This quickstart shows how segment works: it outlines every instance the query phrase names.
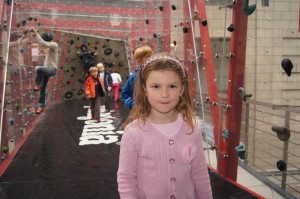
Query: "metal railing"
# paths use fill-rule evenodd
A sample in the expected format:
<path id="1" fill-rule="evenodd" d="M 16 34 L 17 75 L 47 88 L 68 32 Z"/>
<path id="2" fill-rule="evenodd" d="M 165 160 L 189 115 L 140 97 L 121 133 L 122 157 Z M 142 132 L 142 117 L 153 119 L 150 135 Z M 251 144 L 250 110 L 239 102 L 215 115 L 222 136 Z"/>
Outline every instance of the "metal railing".
<path id="1" fill-rule="evenodd" d="M 246 169 L 250 170 L 264 182 L 269 184 L 275 190 L 288 198 L 300 198 L 300 138 L 300 107 L 296 107 L 287 105 L 275 105 L 270 103 L 248 100 L 244 103 L 243 110 L 241 134 L 241 143 L 244 144 L 246 151 L 246 159 L 240 162 Z M 276 128 L 280 128 L 276 132 Z M 286 131 L 281 130 L 286 129 Z"/>

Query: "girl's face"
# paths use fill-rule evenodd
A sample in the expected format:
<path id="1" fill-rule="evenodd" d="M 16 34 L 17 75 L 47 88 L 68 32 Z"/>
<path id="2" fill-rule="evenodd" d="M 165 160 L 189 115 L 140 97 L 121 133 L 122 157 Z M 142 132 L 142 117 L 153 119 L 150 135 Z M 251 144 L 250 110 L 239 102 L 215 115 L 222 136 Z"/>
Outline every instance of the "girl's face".
<path id="1" fill-rule="evenodd" d="M 92 73 L 91 71 L 91 75 L 93 78 L 97 78 L 98 74 L 98 71 L 93 71 Z"/>
<path id="2" fill-rule="evenodd" d="M 184 89 L 179 76 L 178 77 L 177 73 L 171 70 L 161 70 L 157 71 L 151 71 L 148 75 L 146 82 L 145 91 L 146 95 L 151 106 L 150 116 L 152 120 L 154 116 L 159 119 L 167 118 L 171 118 L 176 115 L 175 108 L 178 103 L 180 98 L 184 91 Z"/>

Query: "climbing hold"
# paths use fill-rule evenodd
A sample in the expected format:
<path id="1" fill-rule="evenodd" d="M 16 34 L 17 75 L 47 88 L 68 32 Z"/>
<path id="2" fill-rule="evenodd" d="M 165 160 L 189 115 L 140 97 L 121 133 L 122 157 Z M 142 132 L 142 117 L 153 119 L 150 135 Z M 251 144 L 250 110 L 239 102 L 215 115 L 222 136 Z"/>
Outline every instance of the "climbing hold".
<path id="1" fill-rule="evenodd" d="M 26 24 L 26 19 L 24 18 L 20 20 L 22 21 L 21 22 L 22 26 L 25 26 Z"/>
<path id="2" fill-rule="evenodd" d="M 285 171 L 287 166 L 285 161 L 281 160 L 280 160 L 276 162 L 278 163 L 276 164 L 278 169 L 278 170 L 283 171 Z"/>
<path id="3" fill-rule="evenodd" d="M 70 92 L 65 93 L 65 98 L 69 99 L 73 97 L 73 92 L 69 91 Z"/>
<path id="4" fill-rule="evenodd" d="M 183 33 L 187 33 L 188 32 L 188 28 L 186 27 L 184 27 L 183 29 L 182 27 Z"/>
<path id="5" fill-rule="evenodd" d="M 33 17 L 30 16 L 28 17 L 27 18 L 28 21 L 32 21 Z"/>
<path id="6" fill-rule="evenodd" d="M 69 42 L 71 46 L 72 45 L 74 44 L 74 40 L 71 39 Z"/>
<path id="7" fill-rule="evenodd" d="M 24 52 L 24 48 L 20 48 L 19 51 L 19 52 L 23 54 Z"/>
<path id="8" fill-rule="evenodd" d="M 249 0 L 243 0 L 243 7 L 242 9 L 245 15 L 248 16 L 252 14 L 255 10 L 256 8 L 256 4 L 249 5 Z"/>
<path id="9" fill-rule="evenodd" d="M 140 36 L 139 41 L 143 41 L 143 37 L 142 39 Z"/>
<path id="10" fill-rule="evenodd" d="M 2 151 L 4 154 L 8 152 L 8 147 L 4 146 L 2 147 Z"/>
<path id="11" fill-rule="evenodd" d="M 20 105 L 18 104 L 15 105 L 16 110 L 18 110 L 20 107 Z"/>
<path id="12" fill-rule="evenodd" d="M 225 128 L 222 132 L 222 137 L 226 139 L 229 139 L 229 131 L 226 129 Z"/>
<path id="13" fill-rule="evenodd" d="M 163 5 L 159 6 L 159 10 L 162 11 L 163 11 L 163 6 L 161 6 Z"/>
<path id="14" fill-rule="evenodd" d="M 207 20 L 205 20 L 201 22 L 203 26 L 206 26 L 207 24 Z"/>
<path id="15" fill-rule="evenodd" d="M 149 24 L 149 19 L 146 19 L 145 22 L 147 24 Z"/>
<path id="16" fill-rule="evenodd" d="M 178 45 L 177 44 L 176 40 L 173 41 L 174 46 Z"/>
<path id="17" fill-rule="evenodd" d="M 73 66 L 71 66 L 72 71 L 75 72 L 76 72 L 77 68 Z"/>
<path id="18" fill-rule="evenodd" d="M 171 6 L 172 10 L 176 10 L 176 6 L 174 5 Z"/>
<path id="19" fill-rule="evenodd" d="M 246 102 L 247 99 L 253 96 L 251 95 L 253 94 L 247 94 L 244 89 L 245 88 L 241 87 L 238 89 L 238 93 L 244 102 Z"/>
<path id="20" fill-rule="evenodd" d="M 290 76 L 293 68 L 293 65 L 290 59 L 288 58 L 286 58 L 282 60 L 281 65 L 284 70 L 288 76 Z"/>
<path id="21" fill-rule="evenodd" d="M 276 132 L 277 136 L 281 141 L 285 141 L 289 140 L 290 136 L 290 130 L 285 126 L 278 126 L 274 125 L 273 127 L 272 125 L 272 131 Z"/>
<path id="22" fill-rule="evenodd" d="M 230 26 L 226 29 L 230 32 L 233 32 L 235 28 L 236 27 L 232 24 L 230 24 Z"/>
<path id="23" fill-rule="evenodd" d="M 235 151 L 237 154 L 239 158 L 244 159 L 245 159 L 245 154 L 246 150 L 245 150 L 243 145 L 241 145 L 236 147 L 235 146 Z"/>
<path id="24" fill-rule="evenodd" d="M 157 38 L 157 35 L 155 34 L 152 35 L 154 36 L 152 37 Z"/>
<path id="25" fill-rule="evenodd" d="M 112 49 L 110 48 L 106 48 L 104 52 L 105 55 L 107 56 L 111 55 L 112 51 Z"/>
<path id="26" fill-rule="evenodd" d="M 121 63 L 120 61 L 118 64 L 119 67 L 122 67 L 123 65 L 122 61 Z"/>
<path id="27" fill-rule="evenodd" d="M 25 129 L 22 127 L 19 128 L 20 133 L 22 133 L 23 134 Z"/>
<path id="28" fill-rule="evenodd" d="M 78 79 L 78 82 L 83 83 L 84 83 L 86 82 L 82 79 Z"/>
<path id="29" fill-rule="evenodd" d="M 88 48 L 85 44 L 82 44 L 80 48 L 82 52 L 87 52 Z"/>
<path id="30" fill-rule="evenodd" d="M 80 88 L 77 93 L 79 96 L 83 94 L 84 90 L 84 88 Z"/>
<path id="31" fill-rule="evenodd" d="M 12 0 L 6 0 L 6 4 L 10 6 L 12 5 Z"/>
<path id="32" fill-rule="evenodd" d="M 115 52 L 114 55 L 116 57 L 117 57 L 121 54 L 119 52 Z"/>
<path id="33" fill-rule="evenodd" d="M 9 118 L 9 125 L 12 125 L 10 126 L 14 125 L 14 118 Z"/>

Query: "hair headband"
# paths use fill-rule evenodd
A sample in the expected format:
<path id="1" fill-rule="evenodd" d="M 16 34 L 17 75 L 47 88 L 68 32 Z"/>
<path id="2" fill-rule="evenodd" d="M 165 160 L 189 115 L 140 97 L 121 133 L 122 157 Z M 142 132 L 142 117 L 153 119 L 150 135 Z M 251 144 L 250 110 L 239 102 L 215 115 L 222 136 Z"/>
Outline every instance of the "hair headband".
<path id="1" fill-rule="evenodd" d="M 177 59 L 171 56 L 167 55 L 160 55 L 158 56 L 150 57 L 145 63 L 141 70 L 141 74 L 143 72 L 144 68 L 152 62 L 156 61 L 157 60 L 163 59 L 170 60 L 174 62 L 181 68 L 183 75 L 183 77 L 186 77 L 186 73 L 185 72 L 184 67 L 181 62 Z"/>

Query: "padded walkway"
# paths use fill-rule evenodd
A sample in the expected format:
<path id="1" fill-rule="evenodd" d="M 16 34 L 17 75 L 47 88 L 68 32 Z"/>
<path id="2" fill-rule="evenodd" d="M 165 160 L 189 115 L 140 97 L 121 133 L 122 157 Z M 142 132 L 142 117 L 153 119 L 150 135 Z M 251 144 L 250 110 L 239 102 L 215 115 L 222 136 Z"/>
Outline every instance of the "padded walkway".
<path id="1" fill-rule="evenodd" d="M 114 111 L 110 113 L 103 114 L 102 124 L 96 124 L 91 122 L 86 125 L 85 120 L 88 113 L 87 100 L 73 100 L 59 103 L 47 108 L 40 121 L 34 129 L 10 165 L 4 173 L 0 180 L 0 198 L 3 199 L 110 199 L 118 199 L 116 176 L 118 166 L 119 146 L 119 142 L 121 138 L 122 124 L 128 114 L 128 110 L 124 106 L 122 102 L 112 103 Z M 241 198 L 257 198 L 238 187 L 219 177 L 216 173 L 210 172 L 213 189 L 214 198 L 230 199 Z"/>

